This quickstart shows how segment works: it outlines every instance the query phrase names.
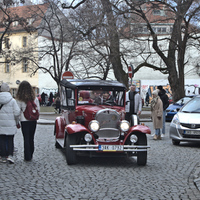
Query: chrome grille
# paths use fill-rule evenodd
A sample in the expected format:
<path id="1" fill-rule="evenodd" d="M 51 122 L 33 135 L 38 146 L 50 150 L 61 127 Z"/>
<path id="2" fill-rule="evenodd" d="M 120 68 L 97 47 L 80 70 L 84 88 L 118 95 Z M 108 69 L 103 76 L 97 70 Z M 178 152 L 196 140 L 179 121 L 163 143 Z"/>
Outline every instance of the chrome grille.
<path id="1" fill-rule="evenodd" d="M 193 124 L 181 123 L 182 126 L 188 128 L 192 129 L 196 129 L 200 128 L 200 124 Z"/>
<path id="2" fill-rule="evenodd" d="M 120 115 L 119 115 L 117 111 L 110 109 L 105 109 L 98 111 L 96 114 L 96 119 L 100 124 L 100 128 L 98 132 L 95 133 L 101 138 L 105 138 L 118 137 L 120 133 L 119 130 Z"/>

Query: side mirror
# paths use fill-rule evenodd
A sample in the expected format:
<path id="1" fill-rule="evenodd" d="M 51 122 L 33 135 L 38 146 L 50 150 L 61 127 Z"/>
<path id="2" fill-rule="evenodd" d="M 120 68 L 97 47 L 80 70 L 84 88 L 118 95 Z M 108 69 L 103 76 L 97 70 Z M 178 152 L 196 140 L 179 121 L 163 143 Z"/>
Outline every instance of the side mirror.
<path id="1" fill-rule="evenodd" d="M 72 90 L 68 90 L 67 88 L 66 93 L 66 98 L 71 98 L 72 96 Z"/>

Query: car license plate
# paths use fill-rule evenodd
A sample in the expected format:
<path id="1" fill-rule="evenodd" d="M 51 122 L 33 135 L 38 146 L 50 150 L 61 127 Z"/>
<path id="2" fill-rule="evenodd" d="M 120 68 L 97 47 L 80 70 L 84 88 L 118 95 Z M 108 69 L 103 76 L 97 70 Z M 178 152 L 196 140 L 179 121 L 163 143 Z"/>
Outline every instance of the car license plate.
<path id="1" fill-rule="evenodd" d="M 184 131 L 184 134 L 191 135 L 200 135 L 200 131 Z"/>
<path id="2" fill-rule="evenodd" d="M 123 151 L 123 146 L 121 145 L 99 145 L 99 150 L 102 151 Z"/>

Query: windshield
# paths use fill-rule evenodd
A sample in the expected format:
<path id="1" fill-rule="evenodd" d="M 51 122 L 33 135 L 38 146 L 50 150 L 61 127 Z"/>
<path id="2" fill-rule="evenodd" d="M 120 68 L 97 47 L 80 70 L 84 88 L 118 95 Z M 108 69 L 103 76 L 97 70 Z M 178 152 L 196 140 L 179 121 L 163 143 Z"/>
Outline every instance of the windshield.
<path id="1" fill-rule="evenodd" d="M 200 97 L 196 97 L 194 98 L 183 107 L 182 112 L 196 113 L 200 113 Z"/>
<path id="2" fill-rule="evenodd" d="M 186 103 L 190 100 L 191 100 L 191 97 L 185 97 L 181 99 L 176 102 L 175 104 L 180 105 L 182 105 Z"/>
<path id="3" fill-rule="evenodd" d="M 103 90 L 78 90 L 78 105 L 88 104 L 103 105 L 109 105 L 113 106 L 115 105 L 120 106 L 124 106 L 124 91 L 115 91 L 105 90 L 101 89 Z"/>

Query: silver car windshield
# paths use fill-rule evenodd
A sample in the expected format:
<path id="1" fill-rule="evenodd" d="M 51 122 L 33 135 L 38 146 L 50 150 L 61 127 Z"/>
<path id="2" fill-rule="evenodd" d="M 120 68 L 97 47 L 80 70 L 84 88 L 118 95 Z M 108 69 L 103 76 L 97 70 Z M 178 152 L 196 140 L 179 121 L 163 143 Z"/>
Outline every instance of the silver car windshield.
<path id="1" fill-rule="evenodd" d="M 183 112 L 190 113 L 200 113 L 200 97 L 196 97 L 194 98 L 190 101 L 183 107 L 181 111 Z"/>

